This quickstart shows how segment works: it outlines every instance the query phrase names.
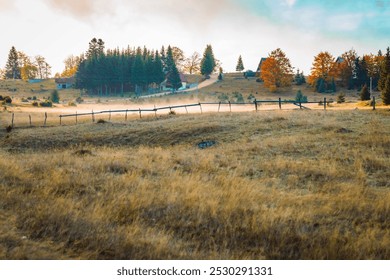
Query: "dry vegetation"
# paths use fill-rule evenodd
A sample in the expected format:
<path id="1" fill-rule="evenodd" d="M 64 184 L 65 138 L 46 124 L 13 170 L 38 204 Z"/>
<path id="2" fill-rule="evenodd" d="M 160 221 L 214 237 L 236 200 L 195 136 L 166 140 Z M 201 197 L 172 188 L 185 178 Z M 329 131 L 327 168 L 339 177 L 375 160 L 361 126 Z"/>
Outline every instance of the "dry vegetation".
<path id="1" fill-rule="evenodd" d="M 258 259 L 390 259 L 390 114 L 388 110 L 368 111 L 301 111 L 297 110 L 253 113 L 186 115 L 167 116 L 158 119 L 146 118 L 125 123 L 120 122 L 58 127 L 15 129 L 8 133 L 1 129 L 0 134 L 0 259 Z M 216 140 L 216 146 L 202 150 L 195 145 L 203 140 Z"/>

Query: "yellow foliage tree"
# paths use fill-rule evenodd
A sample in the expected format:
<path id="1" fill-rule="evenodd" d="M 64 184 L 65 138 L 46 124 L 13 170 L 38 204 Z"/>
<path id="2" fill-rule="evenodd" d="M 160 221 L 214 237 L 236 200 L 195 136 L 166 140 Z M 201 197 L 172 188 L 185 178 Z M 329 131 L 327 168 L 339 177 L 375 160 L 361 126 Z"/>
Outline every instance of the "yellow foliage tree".
<path id="1" fill-rule="evenodd" d="M 335 59 L 329 52 L 320 52 L 314 59 L 313 65 L 311 69 L 311 73 L 309 77 L 308 76 L 308 81 L 311 85 L 315 85 L 315 84 L 318 79 L 322 79 L 326 82 L 329 82 L 336 77 L 337 77 L 337 69 Z"/>
<path id="2" fill-rule="evenodd" d="M 264 85 L 272 91 L 276 91 L 276 88 L 290 86 L 292 82 L 293 74 L 292 67 L 289 60 L 286 56 L 284 52 L 279 48 L 270 53 L 267 59 L 263 62 L 260 73 L 260 78 L 264 81 Z"/>

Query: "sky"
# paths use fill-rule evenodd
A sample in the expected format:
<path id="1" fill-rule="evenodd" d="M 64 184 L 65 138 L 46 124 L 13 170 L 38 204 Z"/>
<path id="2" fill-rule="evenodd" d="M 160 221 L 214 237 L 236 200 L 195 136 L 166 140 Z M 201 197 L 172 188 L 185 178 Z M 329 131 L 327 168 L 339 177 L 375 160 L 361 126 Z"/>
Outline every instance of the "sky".
<path id="1" fill-rule="evenodd" d="M 376 54 L 380 48 L 383 53 L 390 44 L 390 0 L 320 0 L 316 1 L 302 0 L 108 0 L 0 0 L 0 68 L 4 68 L 10 50 L 12 46 L 30 56 L 42 55 L 52 67 L 52 74 L 64 71 L 64 60 L 70 55 L 79 55 L 87 50 L 89 41 L 94 37 L 103 39 L 107 48 L 120 48 L 144 46 L 150 49 L 160 50 L 162 45 L 176 46 L 183 50 L 187 57 L 196 51 L 202 55 L 207 44 L 212 44 L 215 57 L 221 61 L 225 72 L 234 71 L 240 54 L 246 69 L 256 70 L 260 57 L 267 57 L 269 53 L 277 48 L 281 48 L 286 54 L 294 68 L 303 70 L 308 75 L 315 55 L 322 51 L 327 51 L 336 57 L 353 48 L 360 55 L 372 53 Z"/>

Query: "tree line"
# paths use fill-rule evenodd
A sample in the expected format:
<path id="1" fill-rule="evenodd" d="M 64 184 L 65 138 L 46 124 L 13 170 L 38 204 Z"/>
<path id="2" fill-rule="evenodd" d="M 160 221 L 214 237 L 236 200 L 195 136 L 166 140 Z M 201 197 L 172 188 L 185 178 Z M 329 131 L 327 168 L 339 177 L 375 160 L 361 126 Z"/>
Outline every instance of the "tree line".
<path id="1" fill-rule="evenodd" d="M 336 59 L 335 57 L 328 52 L 321 52 L 314 57 L 310 75 L 308 77 L 308 83 L 313 87 L 314 91 L 322 93 L 327 92 L 335 92 L 338 85 L 348 89 L 362 91 L 362 99 L 371 99 L 366 93 L 368 87 L 372 87 L 372 89 L 381 91 L 382 97 L 384 104 L 390 104 L 390 48 L 387 48 L 387 52 L 384 56 L 380 50 L 377 55 L 371 54 L 360 56 L 353 49 L 346 52 Z M 282 50 L 279 48 L 270 53 L 261 66 L 259 75 L 264 84 L 271 92 L 275 92 L 278 88 L 290 86 L 293 83 L 300 84 L 307 83 L 303 73 L 298 70 L 295 76 L 289 59 Z M 243 65 L 241 55 L 237 64 L 236 70 L 243 71 Z"/>
<path id="2" fill-rule="evenodd" d="M 34 79 L 48 79 L 51 75 L 51 66 L 47 63 L 45 58 L 41 55 L 37 55 L 34 57 L 30 57 L 21 51 L 17 51 L 15 47 L 11 46 L 5 68 L 1 76 L 5 79 L 21 79 L 25 80 Z"/>
<path id="3" fill-rule="evenodd" d="M 182 87 L 182 83 L 179 70 L 177 65 L 183 60 L 183 56 L 182 52 L 179 48 L 168 46 L 166 51 L 164 45 L 160 51 L 149 50 L 145 47 L 130 48 L 119 50 L 119 48 L 105 50 L 105 42 L 101 39 L 94 38 L 89 42 L 89 47 L 86 53 L 72 60 L 78 62 L 77 70 L 75 71 L 76 83 L 76 87 L 87 91 L 88 93 L 100 95 L 105 94 L 122 94 L 130 91 L 138 94 L 146 90 L 154 89 L 156 91 L 160 90 L 161 85 L 165 80 L 165 87 L 175 91 Z M 213 72 L 216 65 L 211 46 L 209 45 L 206 49 L 203 59 L 201 60 L 199 69 L 203 75 L 207 75 Z M 197 60 L 196 56 L 190 59 L 191 63 L 189 70 L 193 72 L 197 70 Z M 72 74 L 75 67 L 68 61 L 70 65 L 64 71 Z"/>

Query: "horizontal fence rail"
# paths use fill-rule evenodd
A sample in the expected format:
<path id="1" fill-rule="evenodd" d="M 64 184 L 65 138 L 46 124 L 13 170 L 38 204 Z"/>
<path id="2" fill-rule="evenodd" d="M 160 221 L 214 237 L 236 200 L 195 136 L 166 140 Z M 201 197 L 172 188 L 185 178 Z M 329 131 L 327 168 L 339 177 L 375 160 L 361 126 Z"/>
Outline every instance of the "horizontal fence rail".
<path id="1" fill-rule="evenodd" d="M 186 113 L 189 113 L 188 108 L 195 107 L 199 107 L 201 113 L 203 113 L 203 106 L 212 105 L 218 106 L 218 112 L 220 112 L 222 106 L 229 106 L 230 113 L 232 110 L 232 106 L 254 106 L 255 112 L 259 111 L 259 105 L 264 104 L 273 104 L 277 105 L 281 111 L 283 104 L 290 104 L 298 107 L 301 109 L 305 109 L 309 110 L 311 108 L 304 106 L 308 104 L 317 104 L 322 106 L 325 111 L 328 105 L 335 101 L 329 101 L 325 98 L 320 101 L 308 101 L 284 100 L 280 98 L 277 100 L 255 100 L 252 102 L 229 102 L 231 101 L 223 102 L 202 102 L 190 104 L 166 106 L 161 107 L 129 109 L 107 110 L 87 112 L 68 114 L 62 114 L 58 116 L 61 126 L 64 118 L 70 118 L 74 117 L 77 125 L 79 117 L 91 116 L 92 122 L 95 122 L 95 117 L 98 115 L 104 115 L 108 114 L 110 121 L 112 113 L 113 114 L 125 113 L 125 120 L 127 121 L 128 117 L 128 113 L 138 113 L 140 118 L 142 118 L 142 113 L 154 113 L 157 118 L 157 111 L 169 110 L 171 113 L 175 113 L 173 109 L 185 108 Z M 47 124 L 48 115 L 46 111 L 43 116 L 43 122 L 32 121 L 32 116 L 28 114 L 28 121 L 24 121 L 32 128 L 33 124 L 40 126 L 46 126 Z M 11 118 L 11 124 L 7 127 L 14 128 L 15 126 L 15 113 L 12 113 Z M 375 96 L 370 103 L 374 111 L 376 105 Z"/>

